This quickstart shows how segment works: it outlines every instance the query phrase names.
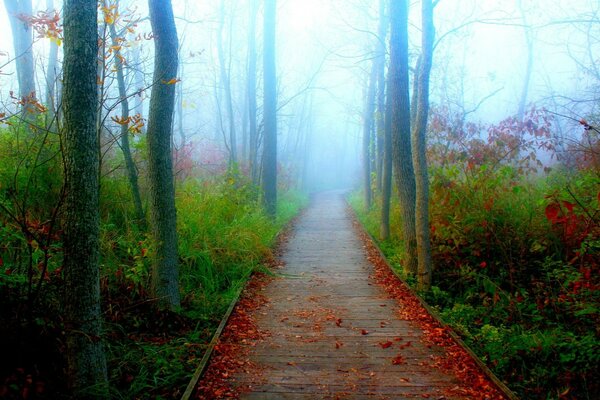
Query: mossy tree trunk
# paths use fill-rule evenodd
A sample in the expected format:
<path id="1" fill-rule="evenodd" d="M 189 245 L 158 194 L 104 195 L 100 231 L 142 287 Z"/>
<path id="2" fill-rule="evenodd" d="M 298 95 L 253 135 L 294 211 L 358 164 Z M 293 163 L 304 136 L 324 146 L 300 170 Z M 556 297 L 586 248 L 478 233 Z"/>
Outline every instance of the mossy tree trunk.
<path id="1" fill-rule="evenodd" d="M 404 269 L 407 274 L 416 274 L 418 265 L 415 220 L 415 178 L 412 160 L 410 133 L 409 71 L 408 64 L 408 7 L 407 0 L 390 1 L 391 36 L 390 41 L 390 65 L 388 73 L 388 87 L 389 105 L 392 111 L 391 120 L 391 132 L 393 148 L 393 163 L 399 195 L 399 200 L 402 218 L 402 234 L 405 250 L 405 262 Z"/>
<path id="2" fill-rule="evenodd" d="M 181 305 L 178 284 L 178 261 L 175 196 L 172 159 L 171 138 L 175 98 L 175 85 L 178 66 L 178 39 L 170 0 L 149 0 L 150 16 L 155 46 L 154 70 L 147 129 L 148 161 L 148 171 L 150 191 L 150 228 L 153 241 L 152 278 L 152 290 L 157 299 L 157 306 L 174 310 Z"/>
<path id="3" fill-rule="evenodd" d="M 426 135 L 429 106 L 429 84 L 434 42 L 433 5 L 431 0 L 422 0 L 422 47 L 419 66 L 417 73 L 417 102 L 412 106 L 416 107 L 416 115 L 412 133 L 413 164 L 415 173 L 416 193 L 416 205 L 415 209 L 418 264 L 418 285 L 420 290 L 428 290 L 431 285 L 432 266 L 429 227 L 429 185 L 426 152 Z"/>
<path id="4" fill-rule="evenodd" d="M 67 353 L 69 385 L 75 398 L 108 398 L 106 361 L 101 336 L 100 290 L 99 283 L 99 209 L 98 156 L 96 136 L 97 101 L 96 74 L 96 62 L 98 49 L 97 26 L 97 0 L 64 0 L 64 68 L 63 89 L 64 129 L 63 135 L 66 195 L 64 206 L 63 239 L 65 290 L 65 323 L 67 335 Z"/>

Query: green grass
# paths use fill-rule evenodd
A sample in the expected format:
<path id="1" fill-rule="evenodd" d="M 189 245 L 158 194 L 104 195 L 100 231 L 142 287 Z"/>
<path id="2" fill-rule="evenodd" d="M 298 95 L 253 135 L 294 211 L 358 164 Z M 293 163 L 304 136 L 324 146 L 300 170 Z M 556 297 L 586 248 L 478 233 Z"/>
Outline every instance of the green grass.
<path id="1" fill-rule="evenodd" d="M 188 180 L 178 187 L 177 198 L 180 269 L 180 285 L 182 297 L 181 317 L 145 315 L 132 329 L 140 332 L 133 341 L 123 334 L 117 335 L 117 340 L 109 341 L 111 380 L 112 387 L 116 390 L 115 397 L 126 398 L 178 398 L 185 387 L 203 354 L 204 349 L 230 303 L 253 271 L 262 268 L 262 262 L 270 257 L 277 233 L 296 215 L 306 202 L 306 197 L 296 192 L 280 193 L 277 219 L 273 220 L 266 216 L 259 201 L 258 189 L 247 183 L 243 177 L 234 174 L 209 180 Z M 127 219 L 122 212 L 113 212 L 109 219 L 114 222 L 103 228 L 104 274 L 114 287 L 133 287 L 130 296 L 138 302 L 143 300 L 149 277 L 148 253 L 152 251 L 147 245 L 148 240 L 135 229 L 120 224 Z M 159 319 L 163 318 L 166 331 L 181 318 L 190 329 L 162 337 L 154 328 L 148 329 L 147 317 Z M 110 330 L 133 330 L 119 321 Z M 123 271 L 119 279 L 115 278 L 115 272 Z"/>

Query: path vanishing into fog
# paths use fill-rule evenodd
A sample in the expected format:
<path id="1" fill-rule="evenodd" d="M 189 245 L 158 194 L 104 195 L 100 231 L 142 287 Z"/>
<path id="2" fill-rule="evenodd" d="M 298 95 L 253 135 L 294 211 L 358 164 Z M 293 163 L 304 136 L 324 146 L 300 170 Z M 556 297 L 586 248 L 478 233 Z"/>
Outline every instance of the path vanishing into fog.
<path id="1" fill-rule="evenodd" d="M 268 300 L 266 304 L 253 312 L 253 318 L 259 330 L 269 332 L 266 337 L 249 346 L 248 359 L 253 367 L 229 377 L 231 386 L 241 388 L 241 399 L 311 399 L 320 398 L 343 399 L 458 398 L 448 394 L 448 389 L 460 385 L 453 372 L 431 366 L 444 349 L 422 341 L 425 332 L 412 322 L 400 319 L 398 302 L 373 280 L 374 267 L 368 260 L 363 242 L 353 224 L 351 214 L 340 192 L 329 192 L 317 195 L 295 223 L 287 243 L 283 245 L 281 259 L 286 265 L 277 272 L 283 275 L 268 283 L 261 292 Z"/>

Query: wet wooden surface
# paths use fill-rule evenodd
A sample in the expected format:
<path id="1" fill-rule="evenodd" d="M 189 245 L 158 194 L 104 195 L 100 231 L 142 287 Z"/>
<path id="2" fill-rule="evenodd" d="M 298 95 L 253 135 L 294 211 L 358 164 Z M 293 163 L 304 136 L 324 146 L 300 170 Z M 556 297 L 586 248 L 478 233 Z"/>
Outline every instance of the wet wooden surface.
<path id="1" fill-rule="evenodd" d="M 352 225 L 352 220 L 340 193 L 324 193 L 314 198 L 309 207 L 296 223 L 281 257 L 286 266 L 279 271 L 283 275 L 270 283 L 263 292 L 270 302 L 255 312 L 254 318 L 259 328 L 270 332 L 269 336 L 249 348 L 249 359 L 258 367 L 249 373 L 238 373 L 231 377 L 232 386 L 245 387 L 240 398 L 247 399 L 392 399 L 415 398 L 449 399 L 444 390 L 459 384 L 453 374 L 433 367 L 434 360 L 444 349 L 422 343 L 423 331 L 412 323 L 398 318 L 398 303 L 387 297 L 383 289 L 374 283 L 370 276 L 374 268 L 367 259 L 362 242 Z"/>

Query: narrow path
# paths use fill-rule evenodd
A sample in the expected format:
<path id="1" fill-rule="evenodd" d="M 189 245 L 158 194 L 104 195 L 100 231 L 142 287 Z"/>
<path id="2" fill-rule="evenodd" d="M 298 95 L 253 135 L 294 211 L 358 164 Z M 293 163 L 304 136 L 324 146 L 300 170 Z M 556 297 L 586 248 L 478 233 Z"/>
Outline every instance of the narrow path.
<path id="1" fill-rule="evenodd" d="M 248 346 L 248 359 L 254 367 L 230 376 L 233 387 L 245 388 L 241 391 L 241 399 L 391 399 L 416 398 L 451 399 L 449 389 L 460 384 L 452 372 L 433 367 L 434 361 L 445 349 L 423 342 L 424 331 L 413 323 L 399 318 L 399 305 L 370 277 L 374 268 L 367 259 L 363 243 L 354 228 L 342 196 L 338 193 L 325 193 L 317 196 L 297 222 L 283 251 L 282 259 L 285 265 L 280 272 L 283 276 L 270 282 L 261 292 L 268 300 L 267 304 L 252 313 L 258 329 L 269 332 L 266 338 Z"/>

